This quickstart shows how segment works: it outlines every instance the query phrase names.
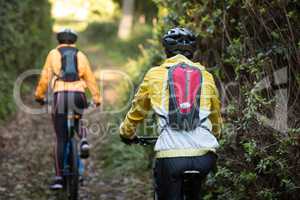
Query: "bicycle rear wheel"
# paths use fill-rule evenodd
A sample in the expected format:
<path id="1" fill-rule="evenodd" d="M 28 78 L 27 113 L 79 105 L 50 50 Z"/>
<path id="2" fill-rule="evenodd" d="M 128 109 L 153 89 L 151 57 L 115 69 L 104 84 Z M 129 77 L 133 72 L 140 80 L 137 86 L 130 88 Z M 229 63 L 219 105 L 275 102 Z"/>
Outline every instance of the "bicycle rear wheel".
<path id="1" fill-rule="evenodd" d="M 69 198 L 67 199 L 72 200 L 78 200 L 79 179 L 78 158 L 77 141 L 73 138 L 72 140 L 71 138 L 70 152 L 69 157 L 70 173 L 67 177 L 66 179 L 67 193 Z"/>

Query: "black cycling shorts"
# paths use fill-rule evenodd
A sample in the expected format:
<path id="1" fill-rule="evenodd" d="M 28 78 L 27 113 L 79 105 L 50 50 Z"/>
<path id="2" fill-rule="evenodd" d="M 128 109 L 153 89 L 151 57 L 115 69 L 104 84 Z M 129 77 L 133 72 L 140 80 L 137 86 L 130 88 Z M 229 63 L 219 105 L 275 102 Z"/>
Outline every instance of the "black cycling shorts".
<path id="1" fill-rule="evenodd" d="M 205 178 L 212 168 L 213 169 L 216 163 L 217 158 L 216 154 L 210 152 L 206 154 L 207 155 L 192 157 L 165 158 L 160 158 L 155 161 L 154 173 L 155 183 L 155 189 L 157 197 L 157 200 L 183 200 L 183 190 L 184 186 L 183 179 L 184 181 L 183 175 L 185 171 L 195 170 L 200 172 L 199 180 L 195 180 L 195 184 L 199 190 L 199 196 L 193 200 L 201 199 L 200 192 L 201 187 L 201 183 Z"/>

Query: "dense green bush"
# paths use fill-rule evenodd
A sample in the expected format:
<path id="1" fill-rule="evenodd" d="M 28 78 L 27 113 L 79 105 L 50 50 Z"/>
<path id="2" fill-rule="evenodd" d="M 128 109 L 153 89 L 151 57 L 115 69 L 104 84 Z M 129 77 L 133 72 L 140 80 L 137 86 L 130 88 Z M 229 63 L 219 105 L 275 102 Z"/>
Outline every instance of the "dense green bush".
<path id="1" fill-rule="evenodd" d="M 199 36 L 199 42 L 198 51 L 195 60 L 205 64 L 216 76 L 217 81 L 223 90 L 224 126 L 223 132 L 224 136 L 221 145 L 218 172 L 208 178 L 205 199 L 298 199 L 298 193 L 300 184 L 299 161 L 300 152 L 299 143 L 299 120 L 300 108 L 299 101 L 300 93 L 298 76 L 299 78 L 300 16 L 299 12 L 300 2 L 296 0 L 284 1 L 257 1 L 253 0 L 247 1 L 226 0 L 222 1 L 186 0 L 173 1 L 156 0 L 162 12 L 161 25 L 158 29 L 158 37 L 171 26 L 186 26 L 195 31 Z M 260 112 L 270 118 L 275 116 L 275 111 L 279 105 L 275 105 L 278 100 L 278 92 L 281 88 L 283 93 L 279 93 L 283 99 L 283 104 L 288 104 L 287 114 L 282 111 L 281 116 L 288 115 L 288 129 L 275 129 L 265 125 L 264 118 L 257 117 Z M 270 81 L 269 87 L 259 91 L 253 90 L 264 77 L 269 77 Z M 287 80 L 279 84 L 276 72 L 282 68 L 287 74 Z M 283 73 L 278 76 L 284 79 L 285 74 Z"/>
<path id="2" fill-rule="evenodd" d="M 50 42 L 51 36 L 51 26 L 52 22 L 50 12 L 50 3 L 46 0 L 37 1 L 31 0 L 24 0 L 20 1 L 14 0 L 9 1 L 0 1 L 0 27 L 0 39 L 1 43 L 0 48 L 0 67 L 1 71 L 0 78 L 0 119 L 4 119 L 10 113 L 14 110 L 14 102 L 12 98 L 13 89 L 13 85 L 17 75 L 18 74 L 27 69 L 31 69 L 41 65 L 41 58 L 43 55 Z"/>
<path id="3" fill-rule="evenodd" d="M 87 37 L 88 38 L 95 42 L 110 40 L 112 40 L 116 38 L 118 29 L 118 25 L 116 21 L 106 21 L 102 22 L 94 22 L 90 23 L 85 31 L 85 33 Z"/>

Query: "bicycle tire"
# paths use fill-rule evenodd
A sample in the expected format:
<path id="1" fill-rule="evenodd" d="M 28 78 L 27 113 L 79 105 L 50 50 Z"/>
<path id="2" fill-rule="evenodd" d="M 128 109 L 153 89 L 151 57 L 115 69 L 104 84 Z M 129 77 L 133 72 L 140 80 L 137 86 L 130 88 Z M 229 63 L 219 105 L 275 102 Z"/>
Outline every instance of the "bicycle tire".
<path id="1" fill-rule="evenodd" d="M 68 188 L 69 188 L 68 192 L 69 200 L 78 200 L 79 178 L 78 159 L 78 155 L 77 142 L 73 137 L 71 140 L 71 151 L 69 160 L 70 164 L 70 170 L 71 176 L 69 176 L 68 181 Z"/>

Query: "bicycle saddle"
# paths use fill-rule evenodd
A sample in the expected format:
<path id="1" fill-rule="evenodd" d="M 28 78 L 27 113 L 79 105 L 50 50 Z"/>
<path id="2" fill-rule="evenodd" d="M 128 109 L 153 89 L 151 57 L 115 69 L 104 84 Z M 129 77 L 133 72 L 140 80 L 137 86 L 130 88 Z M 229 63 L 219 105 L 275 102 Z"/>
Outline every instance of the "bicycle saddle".
<path id="1" fill-rule="evenodd" d="M 188 170 L 183 172 L 185 173 L 183 174 L 200 174 L 200 171 L 194 170 Z"/>

